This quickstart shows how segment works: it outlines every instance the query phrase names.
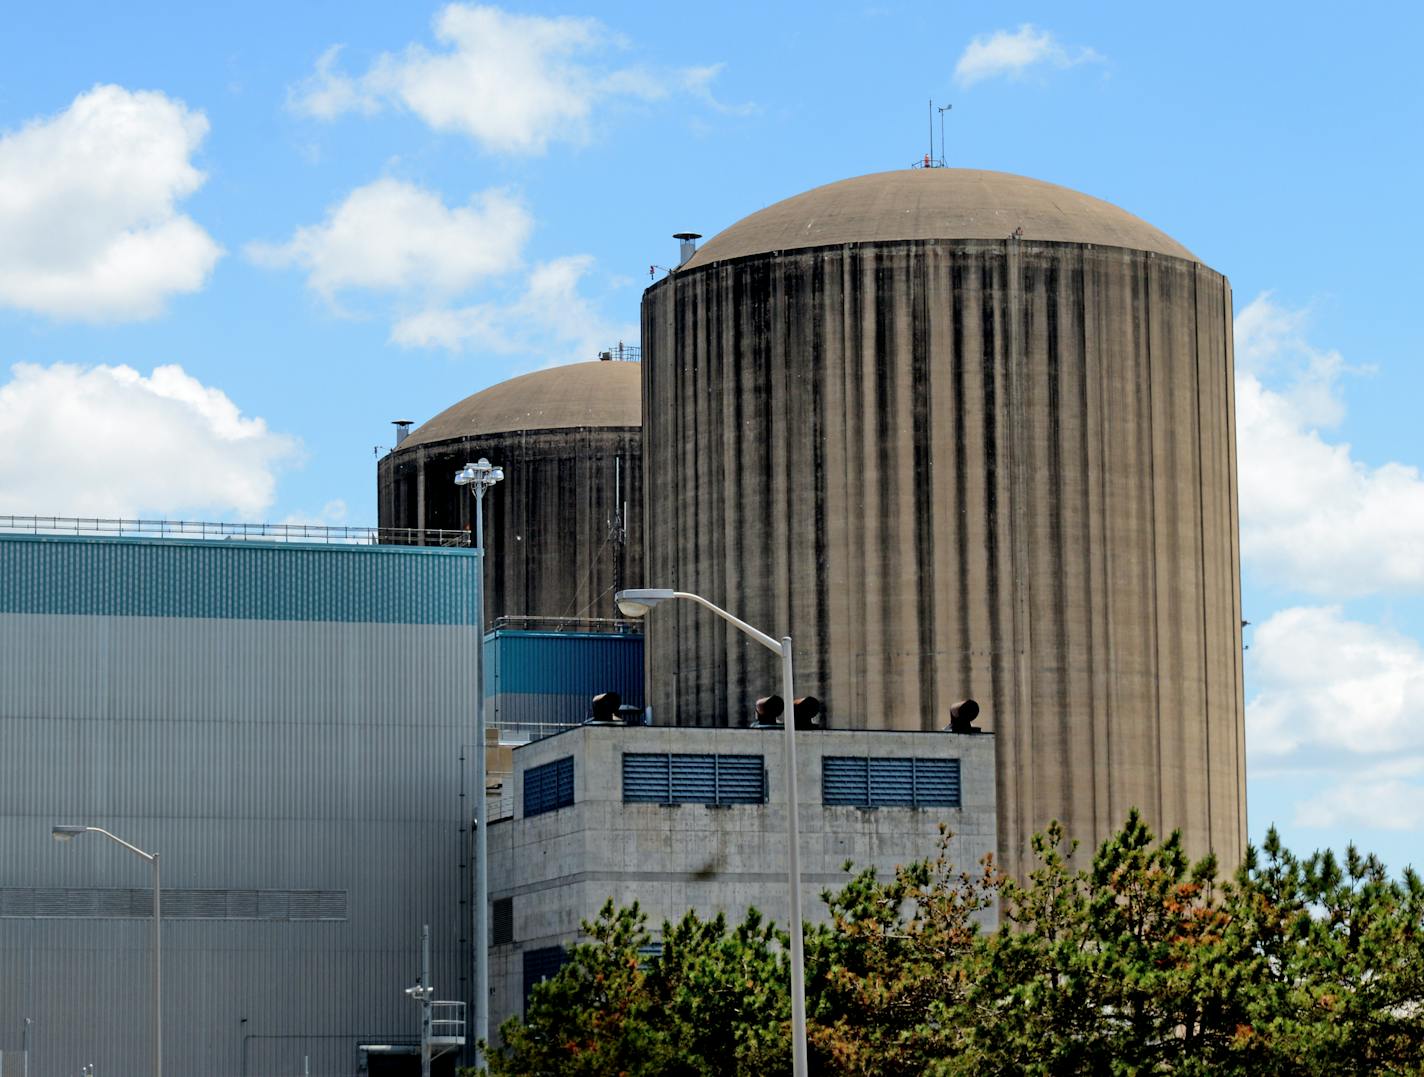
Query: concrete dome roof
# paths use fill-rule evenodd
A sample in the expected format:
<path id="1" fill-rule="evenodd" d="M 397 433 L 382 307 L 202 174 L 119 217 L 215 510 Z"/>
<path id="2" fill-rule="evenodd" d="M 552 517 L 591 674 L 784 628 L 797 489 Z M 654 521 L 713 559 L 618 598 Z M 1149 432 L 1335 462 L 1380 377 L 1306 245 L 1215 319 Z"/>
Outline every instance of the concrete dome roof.
<path id="1" fill-rule="evenodd" d="M 1008 173 L 967 169 L 931 168 L 876 173 L 832 183 L 787 199 L 752 214 L 712 237 L 680 271 L 694 269 L 717 261 L 782 250 L 883 241 L 945 239 L 1002 240 L 1021 227 L 1023 240 L 1090 244 L 1135 249 L 1197 261 L 1190 251 L 1147 222 L 1109 203 L 1063 187 Z"/>
<path id="2" fill-rule="evenodd" d="M 583 427 L 641 427 L 641 392 L 640 363 L 621 361 L 594 361 L 554 367 L 509 379 L 467 397 L 414 429 L 396 451 L 401 452 L 419 445 L 502 432 Z"/>

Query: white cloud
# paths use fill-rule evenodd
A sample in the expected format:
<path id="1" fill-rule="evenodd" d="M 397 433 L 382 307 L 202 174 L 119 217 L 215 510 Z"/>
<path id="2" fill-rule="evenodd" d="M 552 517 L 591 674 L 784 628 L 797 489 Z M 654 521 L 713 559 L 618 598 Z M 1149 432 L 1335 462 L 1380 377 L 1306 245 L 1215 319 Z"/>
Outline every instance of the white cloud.
<path id="1" fill-rule="evenodd" d="M 277 469 L 299 457 L 301 444 L 294 437 L 270 431 L 262 418 L 246 417 L 220 389 L 206 386 L 175 365 L 157 366 L 148 377 L 127 366 L 38 365 L 23 363 L 13 366 L 11 380 L 0 388 L 0 441 L 24 450 L 0 454 L 0 513 L 113 517 L 196 512 L 257 516 L 274 501 Z"/>
<path id="2" fill-rule="evenodd" d="M 1238 363 L 1236 396 L 1243 560 L 1262 576 L 1293 589 L 1328 596 L 1350 596 L 1387 590 L 1424 588 L 1424 479 L 1414 465 L 1394 461 L 1373 468 L 1354 459 L 1348 443 L 1327 441 L 1319 432 L 1340 423 L 1345 411 L 1337 381 L 1348 368 L 1338 353 L 1314 350 L 1304 338 L 1305 312 L 1284 310 L 1263 293 L 1241 312 L 1235 322 Z M 1268 388 L 1262 379 L 1268 374 L 1285 376 L 1283 388 Z"/>
<path id="3" fill-rule="evenodd" d="M 1088 62 L 1102 61 L 1103 57 L 1094 50 L 1086 47 L 1070 50 L 1059 43 L 1049 31 L 1036 29 L 1032 24 L 1022 24 L 1016 31 L 998 30 L 991 34 L 976 36 L 961 54 L 955 66 L 954 79 L 959 86 L 966 88 L 986 79 L 1002 76 L 1017 78 L 1033 67 L 1043 65 L 1065 68 Z"/>
<path id="4" fill-rule="evenodd" d="M 335 44 L 323 52 L 316 62 L 314 73 L 288 95 L 288 105 L 295 110 L 319 119 L 329 120 L 347 112 L 373 113 L 380 108 L 379 101 L 357 81 L 335 68 L 343 47 Z"/>
<path id="5" fill-rule="evenodd" d="M 1247 735 L 1253 774 L 1259 778 L 1286 777 L 1286 787 L 1311 791 L 1294 803 L 1296 825 L 1329 828 L 1410 830 L 1424 828 L 1424 677 L 1424 648 L 1415 640 L 1389 628 L 1347 619 L 1337 607 L 1298 607 L 1277 612 L 1256 629 L 1246 665 L 1255 692 L 1246 707 Z"/>
<path id="6" fill-rule="evenodd" d="M 740 110 L 719 105 L 709 90 L 716 68 L 656 71 L 638 67 L 614 68 L 608 60 L 627 45 L 596 19 L 513 14 L 494 7 L 450 3 L 435 15 L 434 34 L 442 49 L 435 51 L 414 43 L 398 54 L 382 54 L 365 74 L 355 78 L 336 69 L 337 50 L 327 50 L 317 62 L 315 73 L 289 97 L 293 110 L 324 120 L 348 111 L 370 112 L 388 102 L 406 108 L 434 129 L 465 134 L 492 152 L 538 155 L 554 140 L 579 141 L 586 139 L 594 107 L 612 99 L 658 100 L 683 90 L 727 112 Z"/>
<path id="7" fill-rule="evenodd" d="M 1358 829 L 1371 828 L 1404 831 L 1420 829 L 1424 822 L 1424 784 L 1413 783 L 1375 773 L 1370 773 L 1329 787 L 1297 805 L 1294 822 L 1304 826 Z"/>
<path id="8" fill-rule="evenodd" d="M 1424 648 L 1416 640 L 1385 627 L 1347 619 L 1338 607 L 1296 607 L 1276 612 L 1256 628 L 1248 657 L 1254 694 L 1247 707 L 1248 735 L 1253 757 L 1271 759 L 1314 753 L 1338 761 L 1341 753 L 1363 757 L 1383 754 L 1424 753 Z"/>
<path id="9" fill-rule="evenodd" d="M 0 136 L 0 304 L 65 319 L 124 321 L 155 317 L 170 296 L 199 290 L 223 251 L 195 221 L 177 211 L 177 203 L 198 189 L 205 177 L 190 160 L 209 130 L 205 116 L 158 92 L 133 92 L 115 85 L 102 85 L 78 96 L 65 111 Z"/>
<path id="10" fill-rule="evenodd" d="M 392 330 L 391 341 L 406 347 L 442 348 L 451 351 L 483 350 L 496 352 L 532 354 L 553 362 L 593 359 L 598 349 L 618 340 L 637 339 L 637 326 L 616 324 L 579 290 L 582 281 L 595 262 L 588 254 L 561 258 L 534 267 L 522 294 L 510 304 L 492 302 L 461 307 L 431 308 L 399 320 Z"/>
<path id="11" fill-rule="evenodd" d="M 383 179 L 352 191 L 320 224 L 299 228 L 288 242 L 280 245 L 250 244 L 247 254 L 261 264 L 276 266 L 296 264 L 308 271 L 308 285 L 329 299 L 341 290 L 410 291 L 448 295 L 459 293 L 481 279 L 504 275 L 518 269 L 521 252 L 532 228 L 532 217 L 518 200 L 503 191 L 489 190 L 473 195 L 465 206 L 447 207 L 438 194 L 399 180 Z"/>

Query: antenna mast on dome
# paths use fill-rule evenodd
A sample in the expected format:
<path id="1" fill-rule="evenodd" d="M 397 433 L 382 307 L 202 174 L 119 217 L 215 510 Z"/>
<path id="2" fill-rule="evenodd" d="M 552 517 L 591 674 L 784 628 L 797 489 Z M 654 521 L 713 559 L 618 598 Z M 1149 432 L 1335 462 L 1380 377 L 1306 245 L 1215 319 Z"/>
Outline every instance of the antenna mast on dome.
<path id="1" fill-rule="evenodd" d="M 916 163 L 911 167 L 932 168 L 942 168 L 947 167 L 945 152 L 944 114 L 952 109 L 952 103 L 937 107 L 931 98 L 929 102 L 928 118 L 929 128 L 929 152 L 925 154 L 922 160 Z M 935 153 L 934 130 L 934 117 L 937 110 L 939 114 L 940 124 L 940 151 L 937 157 Z"/>

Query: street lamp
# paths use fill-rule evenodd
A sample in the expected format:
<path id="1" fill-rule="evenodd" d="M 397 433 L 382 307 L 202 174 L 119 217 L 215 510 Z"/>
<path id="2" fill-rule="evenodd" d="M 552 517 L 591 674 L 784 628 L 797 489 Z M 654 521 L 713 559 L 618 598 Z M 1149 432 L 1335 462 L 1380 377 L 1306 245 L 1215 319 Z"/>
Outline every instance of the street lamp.
<path id="1" fill-rule="evenodd" d="M 792 642 L 789 636 L 777 640 L 698 595 L 668 589 L 646 588 L 617 591 L 614 600 L 625 617 L 642 618 L 656 605 L 670 599 L 687 600 L 706 608 L 782 658 L 783 696 L 787 709 L 784 715 L 788 834 L 788 873 L 790 914 L 792 1018 L 794 1077 L 807 1077 L 807 1062 L 803 941 L 799 860 L 798 798 L 794 732 Z"/>
<path id="2" fill-rule="evenodd" d="M 503 470 L 482 457 L 476 463 L 468 463 L 455 474 L 455 485 L 471 487 L 476 500 L 475 537 L 476 570 L 478 582 L 475 610 L 477 631 L 476 659 L 475 780 L 475 917 L 474 940 L 475 962 L 474 1006 L 476 1046 L 475 1067 L 477 1071 L 483 1068 L 483 1045 L 489 1038 L 488 901 L 486 731 L 484 696 L 484 592 L 485 585 L 483 500 L 486 492 L 505 477 Z"/>
<path id="3" fill-rule="evenodd" d="M 85 833 L 96 833 L 108 838 L 151 864 L 153 868 L 154 968 L 154 1077 L 162 1077 L 162 1008 L 161 985 L 161 895 L 159 854 L 147 852 L 99 827 L 76 825 L 55 825 L 52 829 L 52 836 L 56 841 L 65 842 Z"/>

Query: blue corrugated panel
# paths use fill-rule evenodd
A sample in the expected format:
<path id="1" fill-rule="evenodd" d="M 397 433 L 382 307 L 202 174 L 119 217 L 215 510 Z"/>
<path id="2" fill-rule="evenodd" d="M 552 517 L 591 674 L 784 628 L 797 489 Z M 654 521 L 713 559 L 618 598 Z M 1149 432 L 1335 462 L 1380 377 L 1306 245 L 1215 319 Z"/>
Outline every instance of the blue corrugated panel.
<path id="1" fill-rule="evenodd" d="M 419 547 L 312 545 L 239 541 L 105 538 L 62 536 L 0 535 L 0 613 L 359 623 L 461 625 L 474 623 L 476 561 L 469 550 Z"/>
<path id="2" fill-rule="evenodd" d="M 589 717 L 591 697 L 609 691 L 617 692 L 626 706 L 643 708 L 643 636 L 601 633 L 550 633 L 500 630 L 486 635 L 486 696 L 495 699 L 495 723 L 502 725 L 553 723 L 575 724 Z"/>

